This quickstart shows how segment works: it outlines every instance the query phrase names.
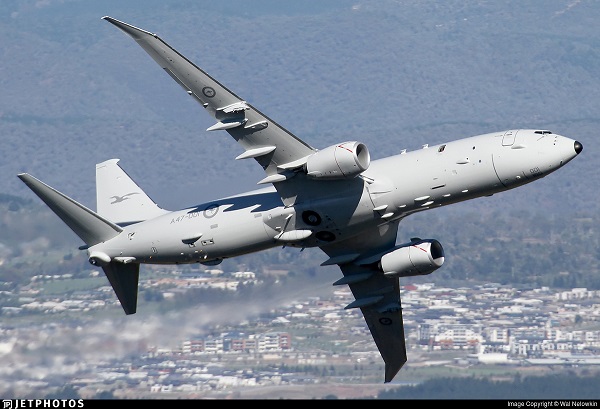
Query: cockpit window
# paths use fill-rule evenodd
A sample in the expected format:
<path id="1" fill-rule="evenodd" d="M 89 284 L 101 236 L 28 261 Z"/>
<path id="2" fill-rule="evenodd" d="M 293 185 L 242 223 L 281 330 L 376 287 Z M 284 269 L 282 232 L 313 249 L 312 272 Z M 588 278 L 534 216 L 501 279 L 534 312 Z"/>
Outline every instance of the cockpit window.
<path id="1" fill-rule="evenodd" d="M 552 132 L 548 130 L 538 130 L 533 133 L 545 135 L 550 134 L 552 134 Z"/>
<path id="2" fill-rule="evenodd" d="M 442 145 L 438 148 L 438 152 L 440 153 L 444 151 L 445 150 L 445 146 L 447 145 Z"/>

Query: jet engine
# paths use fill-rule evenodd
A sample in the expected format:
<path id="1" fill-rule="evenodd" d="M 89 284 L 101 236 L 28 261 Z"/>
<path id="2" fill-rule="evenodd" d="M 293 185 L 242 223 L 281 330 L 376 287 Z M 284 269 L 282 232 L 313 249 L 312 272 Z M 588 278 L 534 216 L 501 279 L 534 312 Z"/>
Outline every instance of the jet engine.
<path id="1" fill-rule="evenodd" d="M 320 179 L 336 179 L 351 178 L 356 176 L 365 171 L 370 166 L 370 155 L 367 147 L 362 143 L 355 141 L 348 141 L 328 147 L 313 154 L 307 160 L 305 166 L 305 170 L 308 176 Z"/>
<path id="2" fill-rule="evenodd" d="M 434 239 L 414 239 L 410 243 L 402 245 L 394 250 L 382 256 L 379 265 L 385 276 L 390 277 L 404 277 L 429 274 L 441 267 L 444 262 L 444 251 L 440 242 Z"/>

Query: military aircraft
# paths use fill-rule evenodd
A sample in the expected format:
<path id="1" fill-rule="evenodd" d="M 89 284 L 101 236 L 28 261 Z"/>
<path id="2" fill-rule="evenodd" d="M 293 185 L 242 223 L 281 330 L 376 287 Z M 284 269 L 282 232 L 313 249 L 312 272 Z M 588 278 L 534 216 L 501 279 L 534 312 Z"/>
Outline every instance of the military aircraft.
<path id="1" fill-rule="evenodd" d="M 515 129 L 483 134 L 373 160 L 366 145 L 358 141 L 344 141 L 318 150 L 278 124 L 224 86 L 153 33 L 105 15 L 106 20 L 133 38 L 151 58 L 214 118 L 215 122 L 207 131 L 226 131 L 243 149 L 236 159 L 253 159 L 264 169 L 263 188 L 176 211 L 168 211 L 158 206 L 120 167 L 116 158 L 96 165 L 97 210 L 93 211 L 25 172 L 17 176 L 58 215 L 85 244 L 79 249 L 86 250 L 90 263 L 103 269 L 126 314 L 136 313 L 140 264 L 169 264 L 200 263 L 214 266 L 224 259 L 280 246 L 321 249 L 328 257 L 321 265 L 338 265 L 344 275 L 332 285 L 348 285 L 355 300 L 344 308 L 360 308 L 385 364 L 384 382 L 390 383 L 407 360 L 400 294 L 399 277 L 430 274 L 442 266 L 446 256 L 439 240 L 414 238 L 397 245 L 398 222 L 411 214 L 509 190 L 542 178 L 560 168 L 582 152 L 582 143 L 543 129 Z"/>

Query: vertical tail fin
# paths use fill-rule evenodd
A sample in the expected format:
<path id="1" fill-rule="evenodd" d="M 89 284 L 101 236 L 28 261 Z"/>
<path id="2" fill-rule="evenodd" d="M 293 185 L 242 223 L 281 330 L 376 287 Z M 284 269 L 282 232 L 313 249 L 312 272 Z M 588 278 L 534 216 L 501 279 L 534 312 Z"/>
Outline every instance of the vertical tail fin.
<path id="1" fill-rule="evenodd" d="M 167 213 L 167 211 L 159 207 L 129 176 L 118 164 L 119 159 L 111 159 L 96 165 L 96 177 L 97 211 L 101 216 L 121 226 L 135 223 L 153 218 L 161 215 Z"/>

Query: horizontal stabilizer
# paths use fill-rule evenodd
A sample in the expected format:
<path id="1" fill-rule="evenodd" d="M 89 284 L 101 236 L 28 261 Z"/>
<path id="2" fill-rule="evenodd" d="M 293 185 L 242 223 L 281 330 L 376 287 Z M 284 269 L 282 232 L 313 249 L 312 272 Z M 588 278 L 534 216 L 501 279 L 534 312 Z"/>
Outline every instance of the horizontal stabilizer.
<path id="1" fill-rule="evenodd" d="M 102 217 L 88 208 L 49 186 L 27 173 L 22 173 L 17 176 L 39 197 L 47 204 L 49 208 L 69 226 L 88 246 L 92 246 L 101 242 L 106 241 L 116 236 L 122 231 L 121 227 Z"/>
<path id="2" fill-rule="evenodd" d="M 119 159 L 111 159 L 96 165 L 96 180 L 97 212 L 103 217 L 118 225 L 123 226 L 154 218 L 166 213 L 167 211 L 159 207 L 129 176 L 118 164 Z"/>
<path id="3" fill-rule="evenodd" d="M 137 305 L 138 286 L 139 278 L 139 269 L 140 265 L 137 263 L 122 263 L 113 261 L 102 267 L 104 272 L 115 292 L 126 314 L 128 315 L 136 313 Z"/>

